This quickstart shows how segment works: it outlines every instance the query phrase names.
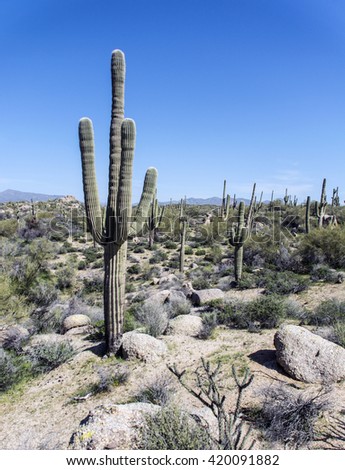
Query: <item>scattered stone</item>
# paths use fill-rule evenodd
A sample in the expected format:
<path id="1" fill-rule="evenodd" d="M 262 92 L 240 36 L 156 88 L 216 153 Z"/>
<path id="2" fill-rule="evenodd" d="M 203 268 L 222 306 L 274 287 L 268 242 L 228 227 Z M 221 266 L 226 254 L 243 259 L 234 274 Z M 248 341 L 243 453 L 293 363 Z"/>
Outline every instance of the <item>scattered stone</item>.
<path id="1" fill-rule="evenodd" d="M 89 412 L 88 416 L 82 421 L 78 429 L 73 434 L 70 440 L 69 449 L 76 450 L 92 450 L 115 449 L 121 450 L 138 448 L 140 433 L 140 428 L 143 427 L 145 414 L 152 414 L 160 411 L 160 406 L 147 403 L 130 403 L 118 405 L 102 405 Z"/>
<path id="2" fill-rule="evenodd" d="M 293 378 L 308 383 L 333 383 L 345 379 L 345 349 L 313 333 L 302 327 L 294 325 L 283 325 L 276 333 L 274 339 L 277 361 L 287 374 Z"/>
<path id="3" fill-rule="evenodd" d="M 164 342 L 153 337 L 147 334 L 131 331 L 123 334 L 123 340 L 121 348 L 122 352 L 122 356 L 126 359 L 138 359 L 145 362 L 154 362 L 161 359 L 167 352 L 167 347 Z"/>
<path id="4" fill-rule="evenodd" d="M 187 336 L 196 337 L 202 332 L 203 327 L 203 323 L 201 318 L 197 316 L 193 315 L 179 315 L 169 321 L 169 324 L 167 332 L 168 335 L 183 335 Z"/>
<path id="5" fill-rule="evenodd" d="M 179 279 L 178 278 L 175 274 L 171 273 L 170 274 L 162 276 L 159 281 L 159 285 L 161 285 L 165 283 L 179 283 Z"/>
<path id="6" fill-rule="evenodd" d="M 223 299 L 224 297 L 224 292 L 221 290 L 216 288 L 212 288 L 210 289 L 205 289 L 197 291 L 194 290 L 191 295 L 191 302 L 192 300 L 193 305 L 198 306 L 204 305 L 206 303 L 212 300 Z"/>
<path id="7" fill-rule="evenodd" d="M 19 347 L 22 342 L 28 339 L 30 335 L 29 331 L 25 328 L 16 324 L 15 326 L 7 326 L 0 329 L 0 347 L 6 348 Z"/>

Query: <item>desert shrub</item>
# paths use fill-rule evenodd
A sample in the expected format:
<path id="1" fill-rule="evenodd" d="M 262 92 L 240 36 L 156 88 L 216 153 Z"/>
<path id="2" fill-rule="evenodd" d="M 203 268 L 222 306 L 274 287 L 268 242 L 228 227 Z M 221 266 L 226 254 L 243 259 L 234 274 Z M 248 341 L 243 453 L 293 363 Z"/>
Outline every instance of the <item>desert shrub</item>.
<path id="1" fill-rule="evenodd" d="M 266 328 L 276 328 L 286 316 L 286 308 L 284 300 L 278 296 L 274 295 L 266 295 L 248 302 L 220 301 L 212 301 L 208 304 L 212 311 L 216 312 L 217 318 L 217 323 L 238 328 L 245 328 L 251 331 Z"/>
<path id="2" fill-rule="evenodd" d="M 28 356 L 33 366 L 33 370 L 37 373 L 42 373 L 49 372 L 67 361 L 75 354 L 72 344 L 68 341 L 41 341 L 29 348 Z"/>
<path id="3" fill-rule="evenodd" d="M 106 367 L 102 367 L 100 366 L 95 369 L 98 375 L 98 381 L 93 387 L 93 393 L 99 393 L 110 392 L 113 388 L 124 384 L 128 381 L 129 377 L 129 372 L 128 368 L 119 364 L 114 365 L 116 366 Z"/>
<path id="4" fill-rule="evenodd" d="M 98 293 L 103 291 L 103 282 L 104 284 L 103 276 L 99 275 L 95 275 L 90 278 L 84 278 L 83 281 L 84 287 L 83 289 L 86 294 L 96 292 Z"/>
<path id="5" fill-rule="evenodd" d="M 313 266 L 313 267 L 310 273 L 310 277 L 312 281 L 323 281 L 331 283 L 339 283 L 343 282 L 344 278 L 344 273 L 336 271 L 336 270 L 331 268 L 325 264 L 320 264 Z"/>
<path id="6" fill-rule="evenodd" d="M 202 328 L 200 333 L 199 336 L 200 339 L 209 339 L 212 335 L 212 334 L 218 323 L 217 318 L 217 313 L 215 312 L 206 312 L 201 315 L 202 321 Z"/>
<path id="7" fill-rule="evenodd" d="M 0 237 L 12 238 L 16 233 L 18 227 L 18 223 L 16 219 L 8 219 L 6 220 L 1 220 L 0 223 Z"/>
<path id="8" fill-rule="evenodd" d="M 73 287 L 75 283 L 76 279 L 75 272 L 73 267 L 74 266 L 68 265 L 59 269 L 56 273 L 56 285 L 57 289 L 62 290 L 64 290 Z"/>
<path id="9" fill-rule="evenodd" d="M 171 240 L 167 240 L 164 245 L 165 248 L 170 250 L 175 249 L 177 249 L 178 245 L 174 242 Z"/>
<path id="10" fill-rule="evenodd" d="M 258 287 L 265 287 L 265 294 L 289 295 L 289 294 L 301 292 L 308 288 L 308 281 L 307 281 L 299 275 L 291 272 L 274 272 L 270 270 L 266 270 L 263 274 L 259 279 L 257 283 Z"/>
<path id="11" fill-rule="evenodd" d="M 272 386 L 263 390 L 264 400 L 262 411 L 262 424 L 265 436 L 269 441 L 283 443 L 285 448 L 296 449 L 306 445 L 315 438 L 315 424 L 321 413 L 329 405 L 325 394 L 319 393 L 312 395 L 302 392 L 298 392 L 286 386 Z"/>
<path id="12" fill-rule="evenodd" d="M 164 374 L 160 374 L 155 377 L 148 383 L 143 386 L 139 391 L 135 397 L 137 401 L 142 402 L 151 403 L 156 405 L 165 406 L 168 404 L 172 397 L 173 393 L 175 389 L 173 385 L 172 377 Z"/>
<path id="13" fill-rule="evenodd" d="M 145 251 L 144 247 L 140 246 L 136 246 L 133 250 L 134 253 L 144 253 Z"/>
<path id="14" fill-rule="evenodd" d="M 152 264 L 156 264 L 161 263 L 161 262 L 166 260 L 167 258 L 167 254 L 161 250 L 158 250 L 154 252 L 152 257 L 149 259 L 149 263 Z"/>
<path id="15" fill-rule="evenodd" d="M 193 289 L 198 290 L 206 289 L 211 287 L 211 284 L 208 278 L 204 277 L 200 275 L 201 276 L 193 277 L 192 282 Z"/>
<path id="16" fill-rule="evenodd" d="M 308 323 L 314 325 L 329 325 L 331 326 L 338 322 L 345 322 L 345 301 L 340 301 L 336 299 L 330 299 L 321 302 L 315 309 L 313 312 L 309 312 L 307 316 Z"/>
<path id="17" fill-rule="evenodd" d="M 166 307 L 169 318 L 175 318 L 176 316 L 189 314 L 191 311 L 192 304 L 191 303 L 188 299 L 180 299 L 176 298 L 169 301 L 165 306 Z"/>
<path id="18" fill-rule="evenodd" d="M 77 266 L 77 269 L 80 270 L 85 270 L 87 266 L 87 265 L 86 261 L 82 260 L 80 260 Z"/>
<path id="19" fill-rule="evenodd" d="M 345 229 L 342 227 L 337 227 L 331 230 L 325 229 L 313 230 L 302 238 L 298 248 L 298 252 L 302 259 L 303 264 L 309 272 L 314 265 L 327 263 L 331 267 L 336 269 L 345 267 Z"/>
<path id="20" fill-rule="evenodd" d="M 237 288 L 241 290 L 251 289 L 257 287 L 258 285 L 258 277 L 256 274 L 244 272 L 242 277 L 237 283 Z"/>
<path id="21" fill-rule="evenodd" d="M 88 247 L 83 250 L 84 257 L 87 264 L 90 264 L 96 261 L 97 259 L 102 257 L 102 253 L 98 247 Z"/>
<path id="22" fill-rule="evenodd" d="M 58 292 L 56 288 L 50 280 L 47 281 L 43 280 L 39 280 L 38 282 L 32 285 L 29 289 L 26 294 L 27 300 L 32 303 L 38 308 L 46 308 L 58 299 Z"/>
<path id="23" fill-rule="evenodd" d="M 334 342 L 341 346 L 341 347 L 345 348 L 345 321 L 341 321 L 343 322 L 336 322 L 334 326 Z"/>
<path id="24" fill-rule="evenodd" d="M 185 245 L 185 255 L 192 255 L 193 253 L 193 248 L 191 246 L 187 245 L 186 247 Z"/>
<path id="25" fill-rule="evenodd" d="M 40 307 L 33 310 L 30 315 L 30 320 L 31 318 L 33 328 L 36 333 L 43 333 L 60 332 L 63 315 L 63 311 L 60 306 L 56 305 L 52 305 L 51 307 Z"/>
<path id="26" fill-rule="evenodd" d="M 25 378 L 30 375 L 30 364 L 21 356 L 17 356 L 14 354 L 4 350 L 3 348 L 0 348 L 0 392 L 4 392 L 10 388 L 15 384 L 19 382 Z"/>
<path id="27" fill-rule="evenodd" d="M 141 270 L 141 268 L 139 264 L 134 264 L 130 266 L 128 266 L 127 271 L 130 274 L 140 274 Z"/>
<path id="28" fill-rule="evenodd" d="M 286 299 L 284 303 L 286 316 L 288 318 L 292 318 L 297 319 L 303 322 L 304 322 L 307 317 L 307 312 L 305 308 L 298 301 L 290 299 Z"/>
<path id="29" fill-rule="evenodd" d="M 148 450 L 200 450 L 212 448 L 211 440 L 206 430 L 196 423 L 187 413 L 183 412 L 176 408 L 170 407 L 163 407 L 162 410 L 152 415 L 146 415 L 144 426 L 142 430 L 140 448 Z"/>
<path id="30" fill-rule="evenodd" d="M 134 305 L 125 311 L 124 318 L 124 332 L 132 331 L 140 327 L 141 325 L 140 321 L 137 319 L 136 315 L 136 311 L 139 307 L 138 305 Z"/>
<path id="31" fill-rule="evenodd" d="M 157 337 L 164 333 L 167 327 L 168 323 L 168 317 L 167 308 L 163 305 L 158 302 L 154 301 L 148 301 L 137 308 L 135 313 L 136 317 L 145 328 L 145 332 L 153 337 Z"/>
<path id="32" fill-rule="evenodd" d="M 222 250 L 220 246 L 218 244 L 214 244 L 209 251 L 205 256 L 205 260 L 215 264 L 220 262 L 223 256 Z"/>
<path id="33" fill-rule="evenodd" d="M 206 254 L 206 250 L 204 249 L 200 249 L 200 248 L 196 250 L 195 253 L 196 256 L 204 256 Z"/>
<path id="34" fill-rule="evenodd" d="M 134 284 L 130 282 L 126 282 L 125 287 L 125 293 L 132 293 L 136 291 L 135 285 Z"/>

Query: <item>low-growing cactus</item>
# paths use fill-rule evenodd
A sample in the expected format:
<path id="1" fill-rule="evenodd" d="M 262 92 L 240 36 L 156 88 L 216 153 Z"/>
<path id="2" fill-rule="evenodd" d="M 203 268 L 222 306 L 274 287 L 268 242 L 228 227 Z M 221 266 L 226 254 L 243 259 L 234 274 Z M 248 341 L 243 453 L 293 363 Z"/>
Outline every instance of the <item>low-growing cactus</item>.
<path id="1" fill-rule="evenodd" d="M 94 162 L 94 143 L 93 128 L 91 120 L 87 118 L 81 118 L 79 125 L 79 138 L 82 162 L 83 184 L 86 212 L 89 228 L 95 241 L 104 247 L 104 307 L 106 346 L 108 353 L 116 353 L 121 345 L 123 332 L 124 312 L 125 277 L 127 250 L 127 238 L 129 234 L 135 233 L 139 223 L 143 226 L 156 188 L 157 172 L 156 168 L 149 168 L 146 173 L 142 195 L 134 218 L 132 218 L 132 165 L 135 143 L 135 124 L 133 120 L 124 119 L 124 102 L 125 58 L 123 52 L 116 49 L 112 54 L 111 70 L 112 74 L 112 105 L 110 135 L 110 151 L 108 199 L 104 217 L 103 217 L 99 199 Z"/>

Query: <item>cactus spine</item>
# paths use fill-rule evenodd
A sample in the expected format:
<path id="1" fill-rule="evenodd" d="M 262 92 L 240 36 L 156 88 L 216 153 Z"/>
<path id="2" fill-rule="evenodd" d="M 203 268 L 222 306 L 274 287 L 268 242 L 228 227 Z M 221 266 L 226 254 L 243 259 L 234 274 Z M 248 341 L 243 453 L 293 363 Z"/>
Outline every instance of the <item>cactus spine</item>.
<path id="1" fill-rule="evenodd" d="M 306 206 L 305 223 L 305 230 L 307 234 L 310 233 L 310 196 L 307 197 Z"/>
<path id="2" fill-rule="evenodd" d="M 248 234 L 248 230 L 245 226 L 244 214 L 245 212 L 245 206 L 242 200 L 239 205 L 238 216 L 238 220 L 237 224 L 232 227 L 230 231 L 230 236 L 229 243 L 234 247 L 235 263 L 235 278 L 236 282 L 240 281 L 242 277 L 243 261 L 243 246 Z"/>
<path id="3" fill-rule="evenodd" d="M 135 143 L 135 124 L 133 120 L 124 118 L 124 103 L 125 57 L 121 50 L 115 50 L 112 54 L 111 70 L 112 78 L 112 104 L 110 134 L 110 150 L 108 196 L 104 224 L 99 198 L 95 171 L 94 138 L 92 121 L 87 118 L 82 118 L 79 123 L 79 139 L 82 163 L 83 185 L 86 213 L 87 219 L 94 241 L 104 247 L 104 309 L 106 344 L 107 353 L 117 353 L 122 341 L 125 285 L 125 277 L 127 250 L 127 238 L 129 234 L 134 233 L 140 217 L 147 215 L 156 188 L 157 172 L 156 168 L 149 168 L 146 173 L 142 195 L 135 216 L 135 221 L 131 223 L 132 219 L 132 166 Z"/>

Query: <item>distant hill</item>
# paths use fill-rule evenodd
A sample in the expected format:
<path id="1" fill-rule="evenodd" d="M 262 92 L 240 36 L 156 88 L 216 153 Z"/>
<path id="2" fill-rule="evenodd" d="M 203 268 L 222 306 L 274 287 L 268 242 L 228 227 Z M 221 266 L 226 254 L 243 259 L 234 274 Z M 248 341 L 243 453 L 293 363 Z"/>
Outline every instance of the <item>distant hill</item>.
<path id="1" fill-rule="evenodd" d="M 58 199 L 64 196 L 58 195 L 50 195 L 35 193 L 24 192 L 10 189 L 7 190 L 0 192 L 0 203 L 30 201 L 32 200 L 36 202 L 41 201 L 46 201 L 50 199 Z"/>

